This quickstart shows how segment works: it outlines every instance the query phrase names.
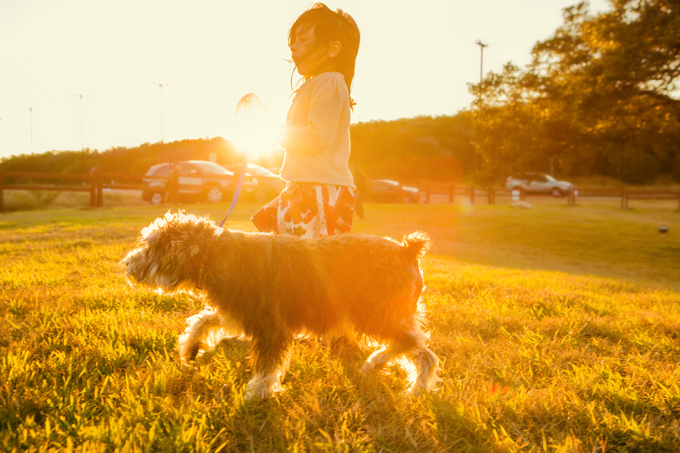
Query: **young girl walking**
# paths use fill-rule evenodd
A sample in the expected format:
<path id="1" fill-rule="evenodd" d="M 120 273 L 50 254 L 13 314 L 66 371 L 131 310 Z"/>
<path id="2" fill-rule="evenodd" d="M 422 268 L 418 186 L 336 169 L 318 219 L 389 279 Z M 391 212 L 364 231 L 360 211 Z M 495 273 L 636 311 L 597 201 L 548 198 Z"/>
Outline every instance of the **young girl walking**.
<path id="1" fill-rule="evenodd" d="M 260 231 L 291 234 L 306 238 L 347 233 L 351 230 L 354 205 L 354 183 L 349 167 L 350 143 L 350 115 L 354 103 L 350 94 L 360 40 L 359 30 L 354 20 L 340 9 L 333 11 L 319 2 L 298 17 L 289 30 L 288 42 L 294 64 L 304 83 L 295 92 L 278 145 L 286 151 L 280 177 L 289 183 L 278 198 L 269 203 L 254 215 L 251 220 Z"/>

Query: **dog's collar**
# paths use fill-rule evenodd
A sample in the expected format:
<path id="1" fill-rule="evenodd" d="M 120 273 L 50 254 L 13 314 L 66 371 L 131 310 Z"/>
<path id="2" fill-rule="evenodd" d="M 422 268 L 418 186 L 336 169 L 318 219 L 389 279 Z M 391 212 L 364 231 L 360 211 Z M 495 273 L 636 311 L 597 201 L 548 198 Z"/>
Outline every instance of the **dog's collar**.
<path id="1" fill-rule="evenodd" d="M 206 266 L 212 251 L 216 239 L 218 235 L 216 233 L 213 237 L 209 248 L 204 261 L 199 267 L 197 273 L 197 281 L 196 288 L 199 290 L 203 290 L 205 287 L 204 283 Z"/>

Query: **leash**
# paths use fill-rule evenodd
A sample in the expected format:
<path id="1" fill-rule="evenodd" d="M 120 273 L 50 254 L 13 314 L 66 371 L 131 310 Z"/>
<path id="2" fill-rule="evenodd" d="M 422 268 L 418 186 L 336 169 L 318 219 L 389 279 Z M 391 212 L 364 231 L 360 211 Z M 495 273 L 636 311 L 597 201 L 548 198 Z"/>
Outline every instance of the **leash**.
<path id="1" fill-rule="evenodd" d="M 242 187 L 247 169 L 248 160 L 247 153 L 245 153 L 238 180 L 237 184 L 232 200 L 230 207 L 227 214 L 217 227 L 222 228 L 225 222 L 233 210 L 238 199 L 239 198 Z"/>
<path id="2" fill-rule="evenodd" d="M 241 191 L 248 165 L 248 155 L 247 150 L 244 153 L 243 163 L 242 163 L 237 185 L 232 200 L 231 205 L 227 214 L 218 226 L 222 228 L 225 222 L 233 210 L 238 199 Z M 241 98 L 236 106 L 235 115 L 236 119 L 239 120 L 239 114 L 248 102 L 260 102 L 258 96 L 253 93 L 249 93 Z"/>
<path id="3" fill-rule="evenodd" d="M 227 219 L 232 212 L 240 195 L 248 165 L 248 154 L 245 150 L 243 160 L 240 171 L 239 176 L 230 207 L 227 214 L 217 227 L 222 228 Z M 212 252 L 217 235 L 214 235 L 204 261 L 199 267 L 197 273 L 197 289 L 202 290 L 204 289 L 205 268 Z M 239 113 L 248 101 L 254 101 L 259 102 L 259 98 L 254 93 L 249 93 L 241 98 L 236 107 L 235 116 L 238 120 Z"/>

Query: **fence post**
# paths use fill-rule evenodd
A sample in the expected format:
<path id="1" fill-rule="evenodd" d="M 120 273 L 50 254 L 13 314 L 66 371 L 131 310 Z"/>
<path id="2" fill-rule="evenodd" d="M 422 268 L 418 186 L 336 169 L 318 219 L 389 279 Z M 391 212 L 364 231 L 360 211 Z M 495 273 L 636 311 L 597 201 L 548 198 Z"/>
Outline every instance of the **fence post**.
<path id="1" fill-rule="evenodd" d="M 0 214 L 3 214 L 4 212 L 3 194 L 4 190 L 4 182 L 3 165 L 4 164 L 0 163 Z"/>
<path id="2" fill-rule="evenodd" d="M 470 187 L 470 200 L 471 204 L 474 204 L 475 202 L 475 189 L 474 185 Z"/>
<path id="3" fill-rule="evenodd" d="M 488 188 L 488 203 L 489 205 L 493 205 L 495 200 L 495 194 L 494 189 L 492 186 Z"/>
<path id="4" fill-rule="evenodd" d="M 571 206 L 575 206 L 575 191 L 573 186 L 569 188 L 568 195 L 568 205 Z"/>
<path id="5" fill-rule="evenodd" d="M 621 208 L 623 209 L 627 209 L 628 207 L 628 195 L 627 190 L 625 187 L 622 189 L 622 193 Z"/>
<path id="6" fill-rule="evenodd" d="M 101 208 L 103 205 L 103 183 L 102 168 L 100 164 L 95 167 L 95 173 L 97 190 L 96 199 L 96 206 Z"/>
<path id="7" fill-rule="evenodd" d="M 524 201 L 525 199 L 526 194 L 524 188 L 522 187 L 520 187 L 519 190 L 520 201 Z"/>
<path id="8" fill-rule="evenodd" d="M 449 187 L 449 203 L 453 203 L 454 201 L 455 184 L 452 182 Z"/>
<path id="9" fill-rule="evenodd" d="M 678 192 L 678 211 L 680 211 L 680 189 Z M 0 189 L 0 204 L 1 202 L 1 193 L 2 193 Z M 2 182 L 1 177 L 1 173 L 0 176 L 0 185 Z M 1 208 L 1 203 L 0 206 Z M 1 172 L 1 168 L 0 170 Z"/>

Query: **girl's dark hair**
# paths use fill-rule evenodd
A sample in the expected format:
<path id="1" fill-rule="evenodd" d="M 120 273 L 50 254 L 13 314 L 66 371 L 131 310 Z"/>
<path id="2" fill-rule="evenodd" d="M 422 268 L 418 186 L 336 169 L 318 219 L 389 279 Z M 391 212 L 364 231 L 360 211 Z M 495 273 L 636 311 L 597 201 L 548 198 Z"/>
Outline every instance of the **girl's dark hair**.
<path id="1" fill-rule="evenodd" d="M 340 9 L 333 11 L 322 3 L 316 3 L 297 18 L 290 28 L 288 36 L 288 45 L 292 47 L 296 32 L 315 25 L 315 46 L 328 45 L 334 41 L 340 41 L 342 50 L 333 58 L 332 63 L 337 71 L 343 74 L 350 94 L 355 71 L 355 64 L 360 42 L 360 34 L 357 24 L 351 16 Z M 356 102 L 350 97 L 350 106 L 354 106 Z M 307 80 L 312 76 L 305 76 L 303 80 Z"/>

